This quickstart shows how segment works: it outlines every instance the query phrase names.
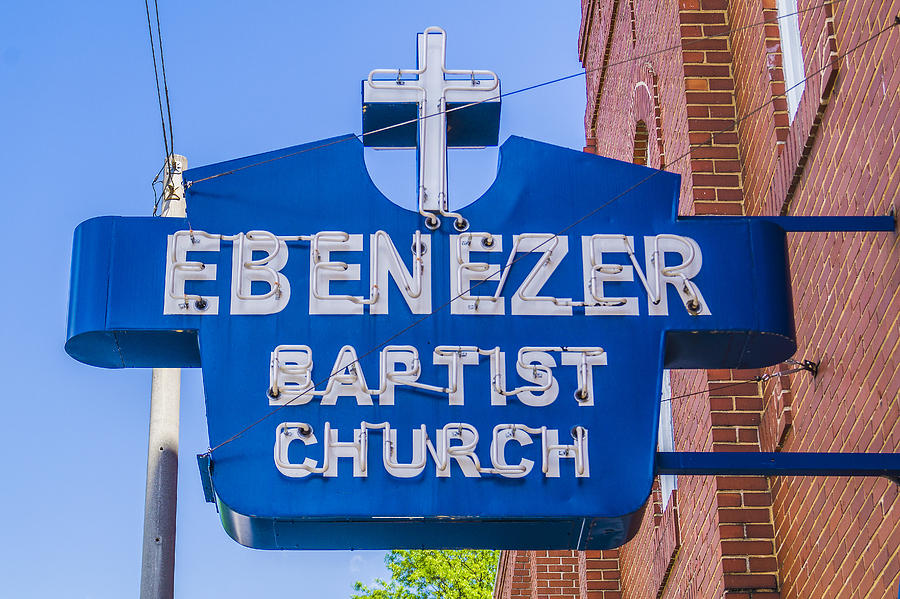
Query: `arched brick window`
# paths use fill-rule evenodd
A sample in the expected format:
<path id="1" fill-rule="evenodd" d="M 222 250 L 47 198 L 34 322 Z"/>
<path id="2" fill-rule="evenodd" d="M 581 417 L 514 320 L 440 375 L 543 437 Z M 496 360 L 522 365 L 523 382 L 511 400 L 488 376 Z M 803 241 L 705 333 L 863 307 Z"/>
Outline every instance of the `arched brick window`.
<path id="1" fill-rule="evenodd" d="M 648 61 L 644 67 L 641 77 L 634 86 L 632 112 L 635 124 L 633 154 L 632 159 L 634 163 L 661 169 L 665 169 L 665 155 L 662 134 L 662 123 L 655 72 Z"/>

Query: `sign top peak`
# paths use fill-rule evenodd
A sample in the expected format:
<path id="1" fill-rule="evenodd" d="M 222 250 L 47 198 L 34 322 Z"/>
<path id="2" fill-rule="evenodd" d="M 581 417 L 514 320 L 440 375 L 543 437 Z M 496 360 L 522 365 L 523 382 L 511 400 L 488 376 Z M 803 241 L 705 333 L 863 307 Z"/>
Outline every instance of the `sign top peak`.
<path id="1" fill-rule="evenodd" d="M 468 230 L 468 221 L 460 215 L 449 211 L 447 175 L 447 147 L 474 148 L 498 145 L 501 92 L 499 77 L 490 70 L 458 70 L 446 68 L 446 32 L 438 27 L 429 27 L 417 36 L 417 67 L 413 69 L 374 69 L 363 83 L 363 145 L 379 148 L 416 148 L 418 161 L 418 210 L 425 218 L 426 226 L 433 230 L 441 226 L 438 214 L 455 218 L 455 228 L 460 231 Z"/>

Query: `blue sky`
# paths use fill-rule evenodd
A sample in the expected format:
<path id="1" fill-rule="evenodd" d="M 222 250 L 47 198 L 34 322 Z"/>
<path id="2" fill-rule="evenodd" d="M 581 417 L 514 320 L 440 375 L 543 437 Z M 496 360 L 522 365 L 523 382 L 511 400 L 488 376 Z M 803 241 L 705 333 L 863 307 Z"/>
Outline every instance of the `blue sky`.
<path id="1" fill-rule="evenodd" d="M 2 380 L 0 452 L 4 474 L 0 510 L 4 516 L 0 563 L 0 587 L 8 597 L 119 597 L 136 595 L 139 582 L 150 379 L 149 370 L 98 370 L 73 361 L 63 351 L 72 231 L 79 222 L 99 214 L 149 215 L 153 205 L 152 179 L 162 163 L 163 150 L 144 4 L 129 2 L 9 2 L 0 12 L 0 159 L 8 237 L 4 292 L 0 295 Z M 208 2 L 160 2 L 176 150 L 197 166 L 360 130 L 360 80 L 373 68 L 415 66 L 415 33 L 432 24 L 448 31 L 448 68 L 492 68 L 509 91 L 579 71 L 576 46 L 581 3 L 529 0 L 430 2 Z M 240 547 L 223 533 L 213 506 L 204 503 L 194 455 L 208 448 L 200 371 L 185 371 L 183 379 L 176 586 L 178 596 L 226 598 L 287 592 L 305 597 L 347 598 L 354 580 L 384 576 L 383 552 L 263 552 Z M 514 134 L 578 149 L 583 145 L 584 81 L 579 78 L 504 99 L 501 138 Z M 456 152 L 451 163 L 451 193 L 458 203 L 472 199 L 491 182 L 497 151 Z M 398 202 L 410 202 L 415 187 L 412 154 L 370 152 L 367 161 L 377 184 Z"/>

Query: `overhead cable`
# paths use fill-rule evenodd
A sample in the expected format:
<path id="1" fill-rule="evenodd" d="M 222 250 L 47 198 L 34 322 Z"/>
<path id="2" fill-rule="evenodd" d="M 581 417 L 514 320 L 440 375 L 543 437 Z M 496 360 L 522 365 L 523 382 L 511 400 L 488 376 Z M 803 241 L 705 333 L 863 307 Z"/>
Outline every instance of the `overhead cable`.
<path id="1" fill-rule="evenodd" d="M 154 0 L 155 12 L 157 28 L 157 39 L 159 47 L 160 64 L 162 74 L 168 124 L 169 138 L 169 146 L 173 155 L 175 153 L 173 128 L 170 103 L 168 90 L 163 46 L 158 7 L 158 0 Z"/>
<path id="2" fill-rule="evenodd" d="M 170 155 L 168 137 L 162 101 L 162 91 L 160 85 L 158 63 L 156 56 L 156 48 L 150 14 L 148 0 L 145 0 L 145 5 L 153 64 L 160 117 L 161 121 L 162 133 L 166 156 Z"/>
<path id="3" fill-rule="evenodd" d="M 169 159 L 175 152 L 171 108 L 168 87 L 158 6 L 158 0 L 154 0 L 154 8 L 156 24 L 156 32 L 155 37 L 149 7 L 149 1 L 145 0 L 145 10 L 147 19 L 149 38 L 153 63 L 156 89 L 165 155 L 164 164 L 151 183 L 154 193 L 153 216 L 157 214 L 162 198 L 165 193 L 165 186 L 160 193 L 156 193 L 156 185 Z M 162 75 L 162 85 L 160 81 L 160 71 Z M 165 99 L 165 109 L 163 105 L 163 95 Z M 157 59 L 157 46 L 159 51 L 159 55 Z"/>

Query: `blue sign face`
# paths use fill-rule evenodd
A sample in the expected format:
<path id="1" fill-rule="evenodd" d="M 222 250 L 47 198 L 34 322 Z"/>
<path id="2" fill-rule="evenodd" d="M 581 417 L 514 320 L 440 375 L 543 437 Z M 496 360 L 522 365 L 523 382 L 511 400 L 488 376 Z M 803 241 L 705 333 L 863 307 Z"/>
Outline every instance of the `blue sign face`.
<path id="1" fill-rule="evenodd" d="M 678 176 L 515 137 L 503 143 L 497 181 L 465 214 L 471 229 L 459 234 L 448 218 L 439 231 L 425 230 L 420 214 L 397 207 L 382 196 L 366 174 L 361 144 L 350 136 L 187 171 L 189 219 L 103 217 L 86 221 L 76 230 L 67 351 L 81 361 L 105 367 L 202 366 L 211 447 L 262 421 L 212 452 L 212 482 L 224 526 L 239 543 L 259 548 L 610 548 L 624 543 L 636 530 L 653 481 L 662 368 L 751 368 L 777 363 L 793 354 L 795 347 L 783 230 L 772 223 L 742 219 L 677 219 Z M 281 155 L 285 158 L 234 171 Z"/>

